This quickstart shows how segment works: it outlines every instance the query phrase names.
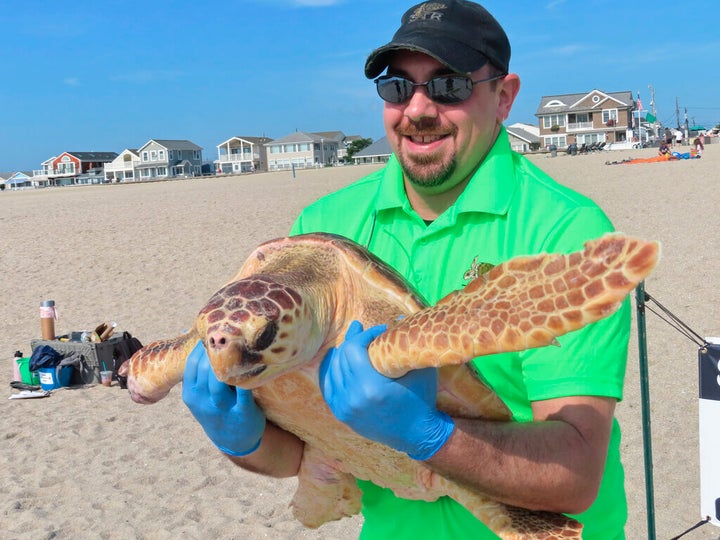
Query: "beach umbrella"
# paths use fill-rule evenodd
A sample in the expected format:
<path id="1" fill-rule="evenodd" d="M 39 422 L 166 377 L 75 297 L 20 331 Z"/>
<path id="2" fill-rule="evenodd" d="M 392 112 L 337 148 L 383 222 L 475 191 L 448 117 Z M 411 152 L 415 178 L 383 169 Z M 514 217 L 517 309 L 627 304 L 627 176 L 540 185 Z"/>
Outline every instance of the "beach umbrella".
<path id="1" fill-rule="evenodd" d="M 703 126 L 692 126 L 688 129 L 690 129 L 690 131 L 704 131 L 707 129 Z"/>

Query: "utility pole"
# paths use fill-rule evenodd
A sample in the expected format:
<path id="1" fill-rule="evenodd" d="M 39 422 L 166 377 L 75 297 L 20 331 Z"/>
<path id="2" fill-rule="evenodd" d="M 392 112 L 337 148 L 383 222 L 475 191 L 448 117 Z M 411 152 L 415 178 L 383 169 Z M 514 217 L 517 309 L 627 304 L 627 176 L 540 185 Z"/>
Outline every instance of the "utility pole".
<path id="1" fill-rule="evenodd" d="M 679 107 L 678 101 L 678 97 L 676 97 L 676 115 L 677 129 L 680 129 Z"/>
<path id="2" fill-rule="evenodd" d="M 648 85 L 651 95 L 651 99 L 650 103 L 651 109 L 653 116 L 657 118 L 657 113 L 655 103 L 654 95 L 655 95 L 653 86 L 652 85 Z"/>

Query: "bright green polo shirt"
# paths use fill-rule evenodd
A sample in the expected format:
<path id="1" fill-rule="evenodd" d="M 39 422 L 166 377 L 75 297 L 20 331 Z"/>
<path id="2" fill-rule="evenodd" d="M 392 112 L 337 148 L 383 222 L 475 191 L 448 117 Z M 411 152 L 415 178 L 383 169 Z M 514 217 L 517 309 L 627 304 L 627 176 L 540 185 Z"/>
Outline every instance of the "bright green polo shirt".
<path id="1" fill-rule="evenodd" d="M 291 235 L 319 231 L 341 234 L 361 244 L 399 271 L 431 304 L 467 283 L 473 269 L 482 263 L 498 264 L 514 256 L 550 252 L 569 252 L 581 249 L 584 242 L 612 230 L 610 221 L 593 201 L 559 184 L 519 154 L 512 152 L 504 128 L 495 144 L 455 204 L 428 226 L 412 209 L 404 192 L 401 167 L 393 155 L 386 167 L 306 207 L 292 228 Z M 531 401 L 576 395 L 597 395 L 621 399 L 630 329 L 630 308 L 628 300 L 616 315 L 558 339 L 561 346 L 481 357 L 473 361 L 483 379 L 511 409 L 515 421 L 531 421 Z M 497 538 L 486 527 L 448 497 L 433 503 L 397 499 L 391 491 L 362 480 L 364 524 L 362 539 L 473 538 Z M 620 430 L 616 420 L 613 426 L 606 468 L 599 496 L 589 511 L 575 517 L 584 523 L 584 539 L 605 539 L 624 538 L 623 529 L 627 516 L 623 470 L 619 458 Z"/>

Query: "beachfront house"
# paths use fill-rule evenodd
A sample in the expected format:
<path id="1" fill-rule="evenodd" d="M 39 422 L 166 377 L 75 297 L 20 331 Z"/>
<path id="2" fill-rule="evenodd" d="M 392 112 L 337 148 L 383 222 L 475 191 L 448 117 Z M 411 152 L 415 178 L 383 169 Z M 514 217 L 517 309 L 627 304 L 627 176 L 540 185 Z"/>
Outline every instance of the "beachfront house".
<path id="1" fill-rule="evenodd" d="M 72 185 L 101 183 L 105 180 L 103 170 L 105 163 L 111 162 L 119 155 L 115 152 L 64 152 L 55 157 L 49 158 L 42 163 L 42 170 L 32 171 L 32 182 L 35 187 Z"/>
<path id="2" fill-rule="evenodd" d="M 348 148 L 350 144 L 356 141 L 362 140 L 364 138 L 359 135 L 350 135 L 343 138 L 339 146 L 338 151 L 338 160 L 342 162 L 346 162 L 347 160 Z"/>
<path id="3" fill-rule="evenodd" d="M 155 179 L 200 176 L 202 168 L 202 148 L 187 140 L 173 140 L 151 139 L 138 150 L 140 160 L 133 173 L 136 180 L 151 180 Z"/>
<path id="4" fill-rule="evenodd" d="M 24 189 L 34 187 L 32 180 L 32 173 L 30 172 L 17 171 L 15 172 L 0 173 L 0 189 L 4 190 L 5 189 L 13 190 Z"/>
<path id="5" fill-rule="evenodd" d="M 104 165 L 104 175 L 107 182 L 127 182 L 136 181 L 136 170 L 140 163 L 140 155 L 138 149 L 125 149 L 112 161 Z"/>
<path id="6" fill-rule="evenodd" d="M 266 143 L 269 171 L 284 170 L 295 168 L 311 168 L 324 166 L 337 163 L 339 147 L 342 143 L 344 136 L 341 132 L 331 132 L 309 133 L 297 131 L 289 135 Z"/>
<path id="7" fill-rule="evenodd" d="M 627 91 L 606 93 L 597 89 L 584 93 L 543 96 L 535 115 L 539 120 L 540 137 L 542 146 L 547 147 L 554 145 L 558 148 L 564 148 L 574 143 L 581 147 L 582 145 L 623 143 L 632 138 L 632 112 L 635 107 L 631 92 Z"/>
<path id="8" fill-rule="evenodd" d="M 515 123 L 506 127 L 511 147 L 513 151 L 521 153 L 526 153 L 537 150 L 541 146 L 538 126 L 520 123 Z"/>
<path id="9" fill-rule="evenodd" d="M 382 137 L 368 146 L 362 149 L 353 155 L 353 160 L 355 164 L 385 163 L 389 160 L 392 150 L 386 137 Z"/>
<path id="10" fill-rule="evenodd" d="M 272 140 L 268 137 L 243 137 L 235 136 L 217 145 L 218 153 L 218 159 L 214 161 L 215 171 L 218 174 L 235 174 L 259 171 L 267 171 L 267 148 L 265 145 Z"/>

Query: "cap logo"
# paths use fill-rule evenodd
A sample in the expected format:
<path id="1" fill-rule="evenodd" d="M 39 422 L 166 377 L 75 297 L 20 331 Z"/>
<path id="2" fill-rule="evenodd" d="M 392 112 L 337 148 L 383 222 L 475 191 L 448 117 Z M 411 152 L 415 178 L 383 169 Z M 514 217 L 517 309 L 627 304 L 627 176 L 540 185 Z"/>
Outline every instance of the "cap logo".
<path id="1" fill-rule="evenodd" d="M 426 20 L 432 20 L 441 21 L 444 14 L 438 11 L 441 10 L 447 9 L 447 5 L 439 2 L 427 2 L 417 7 L 408 19 L 408 23 Z"/>

